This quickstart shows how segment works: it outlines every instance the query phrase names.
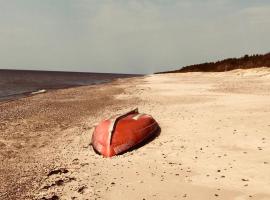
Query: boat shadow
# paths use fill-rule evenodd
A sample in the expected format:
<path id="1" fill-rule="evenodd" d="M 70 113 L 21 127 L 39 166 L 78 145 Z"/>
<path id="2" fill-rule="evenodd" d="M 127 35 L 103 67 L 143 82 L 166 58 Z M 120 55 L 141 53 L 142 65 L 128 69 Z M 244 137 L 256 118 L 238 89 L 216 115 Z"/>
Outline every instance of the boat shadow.
<path id="1" fill-rule="evenodd" d="M 126 151 L 121 153 L 122 154 L 118 154 L 118 155 L 122 155 L 126 153 L 134 151 L 150 143 L 158 137 L 159 137 L 159 136 L 161 133 L 161 128 L 158 124 L 157 131 L 156 129 L 152 135 L 151 133 L 151 136 L 147 138 L 146 137 L 143 141 L 136 145 Z"/>

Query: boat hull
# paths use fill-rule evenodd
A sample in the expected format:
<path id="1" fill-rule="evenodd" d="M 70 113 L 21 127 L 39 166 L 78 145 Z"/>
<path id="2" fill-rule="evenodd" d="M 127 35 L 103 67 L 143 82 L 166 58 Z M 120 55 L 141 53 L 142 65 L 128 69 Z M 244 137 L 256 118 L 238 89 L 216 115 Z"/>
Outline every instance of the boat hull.
<path id="1" fill-rule="evenodd" d="M 105 157 L 111 157 L 125 152 L 144 142 L 146 140 L 152 137 L 157 131 L 159 127 L 157 123 L 152 116 L 145 114 L 140 114 L 135 111 L 126 114 L 118 117 L 104 120 L 96 127 L 92 136 L 92 145 L 95 150 L 99 153 Z"/>

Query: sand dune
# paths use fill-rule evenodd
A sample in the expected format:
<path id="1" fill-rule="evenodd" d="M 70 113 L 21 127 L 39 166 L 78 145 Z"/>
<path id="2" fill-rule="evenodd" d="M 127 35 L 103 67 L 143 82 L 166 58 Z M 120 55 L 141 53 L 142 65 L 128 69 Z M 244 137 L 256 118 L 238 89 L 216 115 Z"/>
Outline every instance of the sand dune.
<path id="1" fill-rule="evenodd" d="M 270 148 L 269 144 L 270 136 L 270 83 L 269 68 L 262 68 L 216 73 L 203 73 L 165 74 L 119 80 L 109 84 L 66 89 L 45 93 L 0 105 L 1 117 L 0 126 L 1 134 L 0 147 L 1 168 L 0 181 L 5 184 L 0 186 L 0 199 L 118 199 L 206 199 L 237 200 L 248 199 L 263 200 L 270 199 Z M 110 159 L 105 159 L 95 153 L 89 144 L 94 125 L 101 119 L 116 113 L 124 112 L 137 106 L 140 111 L 151 114 L 160 124 L 161 132 L 157 138 L 141 148 Z"/>

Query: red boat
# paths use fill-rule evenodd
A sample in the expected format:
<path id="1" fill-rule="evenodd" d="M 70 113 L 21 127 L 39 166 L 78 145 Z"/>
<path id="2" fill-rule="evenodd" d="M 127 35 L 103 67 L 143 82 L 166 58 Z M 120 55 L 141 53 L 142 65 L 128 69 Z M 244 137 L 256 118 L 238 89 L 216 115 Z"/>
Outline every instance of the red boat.
<path id="1" fill-rule="evenodd" d="M 108 119 L 104 120 L 96 127 L 92 136 L 92 145 L 94 149 L 105 157 L 111 157 L 125 152 L 129 150 L 137 145 L 141 144 L 148 139 L 155 135 L 159 127 L 157 123 L 152 116 L 145 114 L 140 114 L 137 108 L 123 115 L 118 116 Z"/>

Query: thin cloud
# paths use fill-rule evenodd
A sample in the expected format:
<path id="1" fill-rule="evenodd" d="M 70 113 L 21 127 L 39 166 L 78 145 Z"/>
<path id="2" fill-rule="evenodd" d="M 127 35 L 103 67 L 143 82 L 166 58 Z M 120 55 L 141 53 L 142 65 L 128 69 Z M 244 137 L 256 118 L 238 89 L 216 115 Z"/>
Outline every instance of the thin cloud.
<path id="1" fill-rule="evenodd" d="M 269 12 L 270 3 L 266 1 L 255 1 L 212 0 L 202 1 L 196 0 L 182 1 L 170 0 L 166 1 L 156 0 L 106 0 L 76 0 L 42 1 L 30 0 L 25 3 L 19 0 L 9 1 L 0 1 L 0 54 L 3 56 L 0 61 L 0 68 L 13 68 L 36 69 L 107 72 L 138 73 L 146 73 L 174 69 L 184 65 L 219 59 L 233 56 L 240 56 L 247 53 L 261 53 L 269 51 Z"/>

